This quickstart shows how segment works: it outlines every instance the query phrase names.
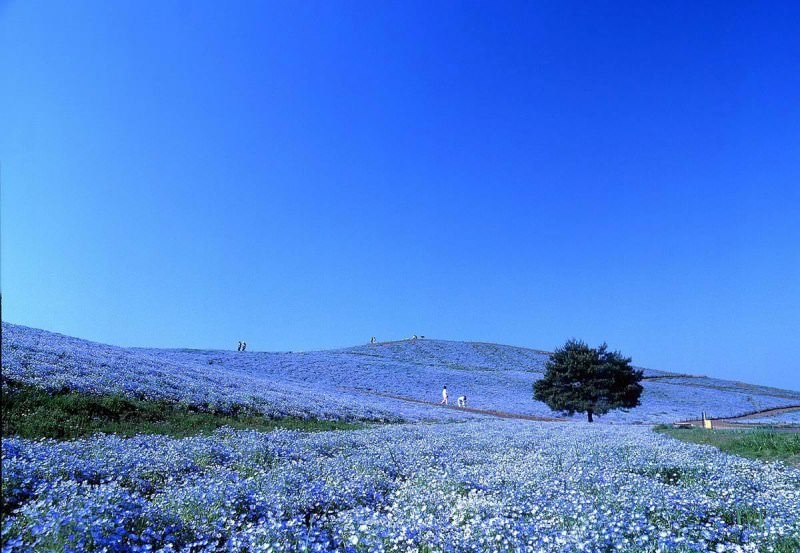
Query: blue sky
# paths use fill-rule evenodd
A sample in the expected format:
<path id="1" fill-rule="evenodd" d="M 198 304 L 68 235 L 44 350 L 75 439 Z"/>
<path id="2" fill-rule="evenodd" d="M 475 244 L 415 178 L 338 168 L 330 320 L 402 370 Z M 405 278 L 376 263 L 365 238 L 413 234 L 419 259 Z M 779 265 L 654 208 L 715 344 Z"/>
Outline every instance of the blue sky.
<path id="1" fill-rule="evenodd" d="M 715 3 L 421 2 L 8 2 L 0 3 L 0 161 L 2 165 L 2 289 L 4 320 L 114 344 L 232 348 L 243 337 L 254 350 L 299 350 L 341 346 L 413 335 L 555 348 L 570 337 L 610 344 L 643 365 L 800 389 L 800 67 L 800 4 Z"/>

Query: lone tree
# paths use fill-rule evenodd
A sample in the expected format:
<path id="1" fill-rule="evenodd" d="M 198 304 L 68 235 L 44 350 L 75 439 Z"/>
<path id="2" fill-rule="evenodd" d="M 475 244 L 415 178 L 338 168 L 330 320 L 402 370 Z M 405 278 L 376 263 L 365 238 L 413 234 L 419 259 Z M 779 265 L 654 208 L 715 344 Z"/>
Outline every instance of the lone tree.
<path id="1" fill-rule="evenodd" d="M 639 398 L 643 390 L 641 383 L 643 372 L 632 367 L 630 358 L 623 357 L 620 352 L 609 352 L 605 343 L 597 348 L 591 348 L 582 341 L 571 339 L 562 347 L 552 353 L 545 366 L 546 371 L 544 377 L 533 384 L 534 399 L 544 402 L 554 411 L 560 411 L 570 415 L 576 412 L 587 412 L 588 422 L 593 422 L 593 414 L 604 414 L 613 409 L 635 407 L 639 405 Z"/>

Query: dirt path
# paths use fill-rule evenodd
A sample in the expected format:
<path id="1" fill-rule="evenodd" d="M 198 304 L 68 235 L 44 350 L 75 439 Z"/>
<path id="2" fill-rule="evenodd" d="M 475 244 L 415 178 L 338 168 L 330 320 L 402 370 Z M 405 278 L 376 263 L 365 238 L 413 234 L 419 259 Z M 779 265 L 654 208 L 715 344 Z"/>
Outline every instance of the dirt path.
<path id="1" fill-rule="evenodd" d="M 449 409 L 507 419 L 524 420 L 546 422 L 574 422 L 570 419 L 548 417 L 505 412 L 501 411 L 479 409 L 467 407 L 459 407 L 455 405 L 443 405 L 437 402 L 422 400 L 410 397 L 380 392 L 372 389 L 355 387 L 340 387 L 341 390 L 363 394 L 383 397 L 413 403 Z M 724 429 L 746 428 L 758 426 L 754 423 L 735 422 L 743 420 L 781 414 L 800 410 L 800 404 L 761 410 L 728 417 L 711 418 L 715 428 Z M 698 419 L 681 421 L 680 424 L 688 424 L 703 427 L 703 421 Z"/>
<path id="2" fill-rule="evenodd" d="M 679 374 L 675 374 L 646 376 L 641 379 L 647 381 L 662 380 L 666 380 L 680 378 L 691 378 L 702 379 L 707 377 L 697 375 Z"/>
<path id="3" fill-rule="evenodd" d="M 790 405 L 781 407 L 760 410 L 728 417 L 714 417 L 710 418 L 714 428 L 727 429 L 745 428 L 759 426 L 758 423 L 736 422 L 743 421 L 791 412 L 800 411 L 800 405 Z M 699 419 L 697 420 L 680 421 L 686 423 L 696 426 L 703 426 L 703 421 Z"/>
<path id="4" fill-rule="evenodd" d="M 568 419 L 519 414 L 493 410 L 486 410 L 467 407 L 459 407 L 455 405 L 443 405 L 437 402 L 426 401 L 409 397 L 379 392 L 371 389 L 355 387 L 351 388 L 341 387 L 342 390 L 364 394 L 377 396 L 414 403 L 455 410 L 507 419 L 513 419 L 546 422 L 573 422 Z"/>
<path id="5" fill-rule="evenodd" d="M 725 417 L 724 420 L 743 420 L 747 419 L 758 418 L 792 412 L 800 411 L 800 404 L 796 405 L 793 405 L 763 410 L 744 414 L 732 417 Z"/>

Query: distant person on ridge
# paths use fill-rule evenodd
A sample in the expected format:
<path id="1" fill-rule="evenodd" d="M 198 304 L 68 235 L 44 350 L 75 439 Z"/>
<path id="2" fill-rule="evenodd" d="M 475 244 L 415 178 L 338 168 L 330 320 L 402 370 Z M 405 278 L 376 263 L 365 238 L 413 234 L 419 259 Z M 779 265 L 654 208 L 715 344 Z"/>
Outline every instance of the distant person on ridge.
<path id="1" fill-rule="evenodd" d="M 466 401 L 467 399 L 466 395 L 463 395 L 458 397 L 457 403 L 459 407 L 466 407 Z"/>
<path id="2" fill-rule="evenodd" d="M 448 405 L 448 394 L 446 386 L 444 386 L 442 392 L 442 398 L 441 404 Z"/>
<path id="3" fill-rule="evenodd" d="M 246 342 L 243 341 L 242 343 L 242 347 L 241 351 L 243 352 L 245 351 L 247 346 Z"/>
<path id="4" fill-rule="evenodd" d="M 371 344 L 375 344 L 376 342 L 376 338 L 373 336 L 370 341 Z"/>
<path id="5" fill-rule="evenodd" d="M 242 351 L 242 341 L 239 341 L 238 344 L 237 351 L 240 352 Z"/>

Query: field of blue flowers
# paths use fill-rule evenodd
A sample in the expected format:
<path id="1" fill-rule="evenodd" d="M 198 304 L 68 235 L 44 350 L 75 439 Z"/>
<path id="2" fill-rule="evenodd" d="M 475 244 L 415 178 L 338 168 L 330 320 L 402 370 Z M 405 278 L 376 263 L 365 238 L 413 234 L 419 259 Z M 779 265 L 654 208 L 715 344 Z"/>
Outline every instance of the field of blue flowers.
<path id="1" fill-rule="evenodd" d="M 7 377 L 50 389 L 72 389 L 97 393 L 123 393 L 134 397 L 172 400 L 214 411 L 224 411 L 235 405 L 252 407 L 271 417 L 293 416 L 329 419 L 389 421 L 449 421 L 470 419 L 469 413 L 420 405 L 371 394 L 368 390 L 438 403 L 442 386 L 447 385 L 452 398 L 466 394 L 470 407 L 529 415 L 556 416 L 547 406 L 532 399 L 532 383 L 542 375 L 546 355 L 536 350 L 491 344 L 426 340 L 407 341 L 363 346 L 331 351 L 280 353 L 123 348 L 105 345 L 3 322 L 3 372 Z M 717 417 L 800 403 L 800 393 L 714 379 L 680 376 L 658 371 L 645 371 L 659 379 L 645 381 L 641 406 L 628 412 L 618 410 L 599 418 L 600 423 L 660 423 L 699 417 L 703 411 Z"/>
<path id="2" fill-rule="evenodd" d="M 361 430 L 307 434 L 282 430 L 268 433 L 221 430 L 213 436 L 179 439 L 148 435 L 127 439 L 103 435 L 71 442 L 2 440 L 3 551 L 426 551 L 510 551 L 566 552 L 613 551 L 707 551 L 796 552 L 800 546 L 800 471 L 783 464 L 752 461 L 722 453 L 713 448 L 678 442 L 640 426 L 541 423 L 491 420 L 478 422 L 394 425 Z"/>
<path id="3" fill-rule="evenodd" d="M 800 470 L 789 465 L 742 459 L 707 446 L 682 443 L 631 422 L 671 420 L 707 411 L 721 416 L 799 402 L 800 393 L 649 370 L 642 407 L 600 419 L 615 424 L 551 423 L 505 420 L 377 396 L 370 391 L 437 401 L 442 384 L 447 384 L 453 396 L 466 392 L 472 406 L 518 413 L 553 415 L 547 408 L 531 399 L 531 383 L 542 375 L 543 352 L 497 345 L 425 340 L 365 346 L 327 352 L 271 353 L 117 348 L 3 322 L 2 376 L 52 390 L 67 389 L 171 400 L 219 413 L 236 406 L 254 407 L 269 417 L 293 416 L 407 423 L 374 426 L 361 430 L 310 433 L 282 430 L 268 432 L 221 430 L 212 435 L 184 438 L 100 435 L 72 441 L 28 440 L 5 436 L 2 442 L 2 551 L 215 551 L 365 551 L 421 552 L 476 551 L 596 552 L 733 551 L 795 553 L 800 550 Z"/>

